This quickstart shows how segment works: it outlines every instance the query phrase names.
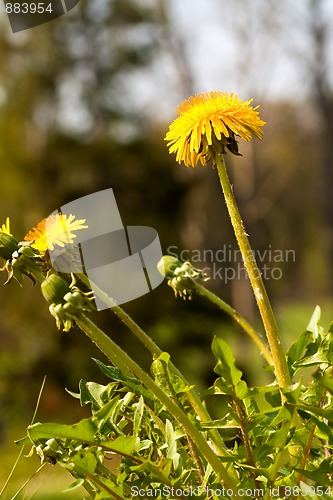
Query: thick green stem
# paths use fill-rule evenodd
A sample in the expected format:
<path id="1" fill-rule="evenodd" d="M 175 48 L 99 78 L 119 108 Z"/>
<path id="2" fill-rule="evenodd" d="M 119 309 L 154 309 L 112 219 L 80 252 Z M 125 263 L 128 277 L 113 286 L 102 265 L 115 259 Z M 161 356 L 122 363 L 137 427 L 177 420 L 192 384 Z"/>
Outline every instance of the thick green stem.
<path id="1" fill-rule="evenodd" d="M 139 365 L 133 360 L 110 338 L 83 314 L 73 317 L 76 323 L 84 332 L 111 361 L 116 364 L 118 359 L 138 378 L 165 407 L 179 423 L 191 438 L 218 476 L 221 482 L 228 488 L 232 489 L 234 493 L 233 498 L 238 498 L 235 481 L 231 478 L 226 469 L 218 457 L 209 445 L 204 437 L 188 418 L 184 411 L 178 407 Z"/>
<path id="2" fill-rule="evenodd" d="M 292 384 L 284 350 L 272 308 L 259 270 L 244 227 L 233 193 L 228 176 L 223 155 L 216 155 L 216 162 L 221 184 L 229 214 L 237 240 L 256 300 L 266 333 L 274 364 L 276 377 L 278 383 L 281 388 L 286 388 Z"/>
<path id="3" fill-rule="evenodd" d="M 270 365 L 274 365 L 273 359 L 267 346 L 264 342 L 260 337 L 258 332 L 252 327 L 253 326 L 233 308 L 219 297 L 197 282 L 193 279 L 193 284 L 196 290 L 200 295 L 204 296 L 209 300 L 216 305 L 227 314 L 242 327 L 246 334 L 247 333 L 257 346 L 262 354 L 266 360 Z"/>
<path id="4" fill-rule="evenodd" d="M 91 289 L 91 287 L 98 296 L 122 321 L 143 344 L 151 353 L 154 356 L 159 357 L 163 352 L 138 324 L 110 297 L 101 289 L 96 284 L 92 284 L 85 274 L 79 274 L 78 276 L 83 283 Z M 195 390 L 191 389 L 187 392 L 187 397 L 194 410 L 202 422 L 207 422 L 211 421 L 211 417 L 202 402 Z M 226 455 L 226 449 L 221 436 L 216 429 L 211 429 L 210 434 L 214 442 L 217 452 L 222 456 Z M 183 381 L 186 385 L 190 386 L 190 385 L 183 375 L 171 361 L 169 365 L 171 372 Z"/>

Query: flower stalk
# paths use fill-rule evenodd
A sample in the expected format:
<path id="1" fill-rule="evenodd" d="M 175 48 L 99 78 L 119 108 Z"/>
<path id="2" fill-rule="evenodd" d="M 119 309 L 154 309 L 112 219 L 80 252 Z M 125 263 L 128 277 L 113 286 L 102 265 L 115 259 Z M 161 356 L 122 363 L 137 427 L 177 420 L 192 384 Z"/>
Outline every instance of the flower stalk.
<path id="1" fill-rule="evenodd" d="M 174 291 L 176 296 L 191 299 L 194 292 L 203 296 L 216 305 L 238 323 L 254 342 L 270 365 L 275 365 L 268 347 L 260 337 L 259 333 L 251 326 L 251 324 L 227 303 L 203 286 L 201 283 L 210 280 L 202 270 L 194 268 L 192 264 L 188 261 L 183 263 L 175 257 L 168 255 L 164 255 L 160 260 L 157 266 L 161 274 L 168 279 L 168 284 Z"/>
<path id="2" fill-rule="evenodd" d="M 264 136 L 261 127 L 266 123 L 259 117 L 258 108 L 250 106 L 252 99 L 244 102 L 239 99 L 237 95 L 220 92 L 210 92 L 197 95 L 183 102 L 177 109 L 179 116 L 171 124 L 165 138 L 168 142 L 169 152 L 176 153 L 176 160 L 188 166 L 195 167 L 199 161 L 204 166 L 210 161 L 217 166 L 221 184 L 229 214 L 236 237 L 264 325 L 275 369 L 275 374 L 280 388 L 286 388 L 292 384 L 283 347 L 271 305 L 243 225 L 228 177 L 224 156 L 228 152 L 239 156 L 237 136 L 249 143 L 253 135 L 260 139 Z"/>
<path id="3" fill-rule="evenodd" d="M 216 155 L 215 159 L 220 181 L 228 211 L 240 251 L 241 251 L 245 267 L 247 271 L 254 294 L 267 336 L 275 369 L 276 378 L 278 383 L 281 388 L 286 388 L 291 385 L 291 379 L 283 346 L 275 318 L 265 287 L 245 230 L 234 196 L 227 172 L 224 157 L 223 155 Z"/>
<path id="4" fill-rule="evenodd" d="M 202 285 L 193 280 L 193 285 L 196 292 L 205 297 L 209 300 L 216 305 L 227 314 L 236 322 L 239 324 L 246 334 L 250 335 L 249 336 L 256 345 L 268 364 L 274 365 L 273 359 L 269 349 L 265 343 L 260 337 L 259 333 L 254 329 L 250 323 L 233 308 L 227 303 L 219 297 L 209 290 Z"/>

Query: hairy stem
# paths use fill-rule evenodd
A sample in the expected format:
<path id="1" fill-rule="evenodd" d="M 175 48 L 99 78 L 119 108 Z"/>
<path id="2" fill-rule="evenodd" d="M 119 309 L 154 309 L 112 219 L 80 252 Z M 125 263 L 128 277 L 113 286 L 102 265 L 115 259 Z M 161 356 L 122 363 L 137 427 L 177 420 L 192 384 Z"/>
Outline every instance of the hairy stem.
<path id="1" fill-rule="evenodd" d="M 232 188 L 229 180 L 223 155 L 216 155 L 216 162 L 221 184 L 229 214 L 238 244 L 241 251 L 245 267 L 247 271 L 254 294 L 264 326 L 270 348 L 275 370 L 276 379 L 281 388 L 286 388 L 291 385 L 291 380 L 285 354 L 273 311 L 259 270 L 244 227 L 234 196 Z"/>
<path id="2" fill-rule="evenodd" d="M 273 359 L 269 350 L 267 346 L 261 338 L 259 333 L 252 327 L 253 326 L 233 308 L 219 297 L 209 290 L 202 285 L 193 280 L 193 282 L 195 289 L 200 295 L 205 296 L 209 300 L 216 305 L 227 314 L 242 327 L 246 334 L 247 333 L 257 346 L 262 354 L 266 360 L 270 365 L 274 365 Z"/>

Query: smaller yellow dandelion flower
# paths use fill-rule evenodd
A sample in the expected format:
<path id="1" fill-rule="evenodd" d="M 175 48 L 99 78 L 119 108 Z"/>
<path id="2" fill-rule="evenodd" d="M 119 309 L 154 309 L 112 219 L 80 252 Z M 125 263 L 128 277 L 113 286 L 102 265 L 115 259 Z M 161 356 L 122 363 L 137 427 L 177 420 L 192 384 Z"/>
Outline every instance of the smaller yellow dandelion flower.
<path id="1" fill-rule="evenodd" d="M 18 246 L 18 242 L 10 232 L 10 220 L 8 216 L 5 223 L 1 225 L 0 230 L 0 257 L 7 261 L 12 258 L 12 254 L 17 250 Z M 0 269 L 1 270 L 5 270 L 4 269 Z"/>
<path id="2" fill-rule="evenodd" d="M 177 109 L 178 116 L 171 124 L 165 138 L 168 143 L 170 153 L 176 152 L 176 159 L 179 163 L 183 162 L 187 166 L 195 167 L 198 161 L 205 165 L 210 158 L 214 161 L 216 155 L 226 153 L 226 148 L 232 153 L 238 155 L 238 144 L 234 136 L 238 136 L 249 142 L 254 134 L 260 140 L 264 134 L 261 128 L 266 123 L 259 118 L 258 106 L 254 107 L 250 106 L 252 99 L 244 102 L 234 93 L 212 91 L 194 96 L 183 102 Z"/>
<path id="3" fill-rule="evenodd" d="M 10 235 L 11 235 L 10 228 L 10 220 L 8 216 L 6 219 L 6 221 L 1 227 L 0 232 Z"/>
<path id="4" fill-rule="evenodd" d="M 69 216 L 59 213 L 48 217 L 39 222 L 37 226 L 27 233 L 24 239 L 26 241 L 32 241 L 31 246 L 43 254 L 48 250 L 53 251 L 55 246 L 63 247 L 66 245 L 73 244 L 75 237 L 75 231 L 89 227 L 85 223 L 85 219 L 74 220 L 75 216 L 71 214 Z"/>

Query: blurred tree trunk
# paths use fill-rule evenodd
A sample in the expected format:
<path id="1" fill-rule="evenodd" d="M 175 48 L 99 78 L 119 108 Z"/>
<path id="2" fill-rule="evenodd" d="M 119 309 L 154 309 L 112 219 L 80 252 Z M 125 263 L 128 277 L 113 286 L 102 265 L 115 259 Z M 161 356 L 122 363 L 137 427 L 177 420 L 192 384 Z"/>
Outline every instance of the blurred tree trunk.
<path id="1" fill-rule="evenodd" d="M 333 263 L 333 195 L 332 191 L 333 181 L 333 101 L 332 90 L 329 80 L 329 48 L 328 44 L 330 31 L 332 22 L 324 13 L 324 0 L 310 0 L 309 9 L 309 30 L 313 46 L 313 57 L 308 61 L 310 81 L 312 82 L 312 95 L 315 105 L 319 122 L 318 138 L 321 156 L 318 163 L 322 165 L 322 197 L 324 216 L 326 223 L 326 233 L 324 236 L 328 246 L 328 252 L 329 262 Z M 333 291 L 333 280 L 329 280 L 331 291 Z M 330 274 L 333 274 L 332 263 L 330 269 Z"/>
<path id="2" fill-rule="evenodd" d="M 164 47 L 166 53 L 170 54 L 171 58 L 173 59 L 174 65 L 177 71 L 179 88 L 181 94 L 188 97 L 194 93 L 194 79 L 188 58 L 186 52 L 186 41 L 180 32 L 175 29 L 175 23 L 172 23 L 170 2 L 166 0 L 158 0 L 157 5 L 158 18 L 162 33 L 162 40 L 159 41 Z"/>

